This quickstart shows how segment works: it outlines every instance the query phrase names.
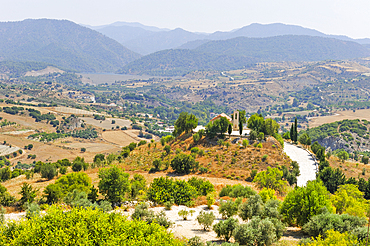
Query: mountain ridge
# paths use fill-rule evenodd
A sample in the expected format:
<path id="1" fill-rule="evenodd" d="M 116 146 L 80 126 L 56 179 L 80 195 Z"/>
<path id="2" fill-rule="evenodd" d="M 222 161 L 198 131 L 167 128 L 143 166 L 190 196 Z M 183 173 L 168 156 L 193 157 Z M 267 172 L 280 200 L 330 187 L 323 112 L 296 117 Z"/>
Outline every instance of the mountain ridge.
<path id="1" fill-rule="evenodd" d="M 26 19 L 26 20 L 14 22 L 0 22 L 0 60 L 29 61 L 43 62 L 52 64 L 66 68 L 80 71 L 99 72 L 112 72 L 126 64 L 140 57 L 140 55 L 124 47 L 116 41 L 105 36 L 100 33 L 67 20 L 37 19 Z"/>

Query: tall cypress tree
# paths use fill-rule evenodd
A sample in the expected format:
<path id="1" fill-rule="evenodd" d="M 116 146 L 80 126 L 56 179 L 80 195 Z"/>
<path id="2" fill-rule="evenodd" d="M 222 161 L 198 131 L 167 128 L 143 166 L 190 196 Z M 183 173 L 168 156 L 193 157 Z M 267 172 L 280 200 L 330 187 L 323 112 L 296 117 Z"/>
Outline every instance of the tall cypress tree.
<path id="1" fill-rule="evenodd" d="M 294 136 L 294 128 L 293 124 L 294 126 L 294 122 L 291 126 L 290 133 L 290 138 L 293 142 Z"/>
<path id="2" fill-rule="evenodd" d="M 297 134 L 298 136 L 297 127 L 297 118 L 295 118 L 294 131 L 294 142 L 297 142 Z"/>

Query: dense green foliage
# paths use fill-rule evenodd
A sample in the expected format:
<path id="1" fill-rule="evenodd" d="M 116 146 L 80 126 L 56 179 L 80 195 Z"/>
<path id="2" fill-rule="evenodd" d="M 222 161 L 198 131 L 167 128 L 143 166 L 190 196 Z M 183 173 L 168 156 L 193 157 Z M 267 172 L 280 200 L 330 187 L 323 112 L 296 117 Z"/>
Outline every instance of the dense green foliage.
<path id="1" fill-rule="evenodd" d="M 330 200 L 329 193 L 321 181 L 308 181 L 306 187 L 295 187 L 295 189 L 288 193 L 284 200 L 281 208 L 281 212 L 285 220 L 288 224 L 292 224 L 303 225 L 308 222 L 311 217 L 317 215 L 325 208 L 329 211 L 334 211 Z"/>
<path id="2" fill-rule="evenodd" d="M 195 161 L 195 160 L 191 155 L 183 154 L 185 153 L 180 153 L 176 155 L 171 162 L 171 166 L 173 170 L 177 173 L 182 174 L 188 174 L 197 170 L 199 165 L 199 163 Z"/>
<path id="3" fill-rule="evenodd" d="M 181 245 L 170 233 L 166 232 L 165 228 L 156 223 L 149 224 L 143 221 L 130 221 L 118 213 L 105 213 L 99 209 L 95 210 L 87 208 L 74 208 L 67 213 L 57 206 L 53 206 L 48 209 L 46 214 L 42 216 L 35 216 L 27 220 L 23 220 L 16 222 L 11 222 L 6 226 L 0 227 L 0 243 L 3 245 L 67 245 L 99 245 L 103 242 L 110 245 Z"/>
<path id="4" fill-rule="evenodd" d="M 130 193 L 130 189 L 131 189 L 129 181 L 129 175 L 119 168 L 115 166 L 110 168 L 100 169 L 99 172 L 99 179 L 100 177 L 99 186 L 99 191 L 104 195 L 106 199 L 112 203 L 116 204 L 123 201 L 124 196 L 126 193 Z"/>

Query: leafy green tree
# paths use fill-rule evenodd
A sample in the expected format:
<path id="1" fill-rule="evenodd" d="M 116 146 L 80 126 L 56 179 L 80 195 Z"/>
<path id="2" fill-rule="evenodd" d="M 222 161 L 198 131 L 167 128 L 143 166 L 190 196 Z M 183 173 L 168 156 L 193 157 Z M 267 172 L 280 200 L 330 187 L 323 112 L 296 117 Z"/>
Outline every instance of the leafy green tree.
<path id="1" fill-rule="evenodd" d="M 329 211 L 333 211 L 333 208 L 330 199 L 329 193 L 321 181 L 317 180 L 313 181 L 308 181 L 305 187 L 295 187 L 295 189 L 289 192 L 283 202 L 281 209 L 281 213 L 288 224 L 293 225 L 295 224 L 301 226 L 308 222 L 311 217 L 317 215 L 321 213 L 323 208 L 325 208 Z"/>
<path id="2" fill-rule="evenodd" d="M 231 123 L 229 121 L 226 117 L 222 117 L 218 119 L 217 119 L 214 121 L 209 122 L 206 127 L 206 134 L 209 138 L 213 138 L 218 135 L 220 135 L 221 138 L 223 138 L 228 129 L 228 127 Z"/>
<path id="3" fill-rule="evenodd" d="M 210 193 L 214 192 L 215 190 L 214 185 L 208 180 L 200 178 L 194 177 L 193 177 L 188 180 L 188 182 L 189 184 L 194 187 L 197 191 L 198 195 L 202 196 L 206 196 Z"/>
<path id="4" fill-rule="evenodd" d="M 86 173 L 82 172 L 78 172 L 76 173 L 70 173 L 66 175 L 64 175 L 58 178 L 55 183 L 56 185 L 60 186 L 61 189 L 64 195 L 76 189 L 88 193 L 90 189 L 91 183 L 91 179 Z"/>
<path id="5" fill-rule="evenodd" d="M 301 144 L 308 146 L 311 145 L 311 140 L 308 134 L 306 133 L 305 133 L 301 135 L 298 140 Z"/>
<path id="6" fill-rule="evenodd" d="M 243 147 L 245 148 L 249 145 L 249 141 L 246 139 L 245 138 L 242 142 Z"/>
<path id="7" fill-rule="evenodd" d="M 264 132 L 265 125 L 264 118 L 263 119 L 262 115 L 257 114 L 253 114 L 248 120 L 248 128 L 249 128 L 254 131 L 259 132 Z"/>
<path id="8" fill-rule="evenodd" d="M 169 155 L 171 151 L 171 147 L 168 145 L 167 144 L 164 148 L 164 149 L 166 153 L 166 155 Z"/>
<path id="9" fill-rule="evenodd" d="M 199 215 L 197 216 L 197 220 L 199 224 L 203 226 L 204 230 L 205 231 L 206 231 L 212 226 L 213 222 L 216 218 L 213 212 L 206 213 L 208 212 L 201 211 Z"/>
<path id="10" fill-rule="evenodd" d="M 257 174 L 254 179 L 253 182 L 255 182 L 259 188 L 269 188 L 277 191 L 280 193 L 284 193 L 286 190 L 288 186 L 288 182 L 283 180 L 282 181 L 283 176 L 283 172 L 278 169 L 279 168 L 274 168 L 268 167 L 266 171 L 263 171 Z"/>
<path id="11" fill-rule="evenodd" d="M 298 139 L 297 140 L 298 134 L 298 130 L 297 129 L 298 125 L 297 122 L 297 118 L 295 118 L 294 126 L 294 130 L 293 141 L 296 143 Z"/>
<path id="12" fill-rule="evenodd" d="M 225 202 L 221 201 L 220 204 L 219 208 L 219 212 L 222 216 L 222 218 L 226 219 L 231 217 L 237 214 L 239 205 L 240 205 L 242 200 L 243 199 L 239 198 L 234 201 L 232 200 L 228 200 Z"/>
<path id="13" fill-rule="evenodd" d="M 332 214 L 326 211 L 311 218 L 310 221 L 303 226 L 303 231 L 309 235 L 315 237 L 321 235 L 325 235 L 328 230 L 333 229 L 342 233 L 345 232 L 350 232 L 355 230 L 361 227 L 365 226 L 367 221 L 366 218 L 354 216 L 346 214 L 338 215 L 340 214 Z"/>
<path id="14" fill-rule="evenodd" d="M 173 192 L 172 196 L 174 200 L 174 203 L 178 205 L 184 205 L 186 204 L 193 199 L 197 197 L 197 192 L 195 188 L 185 181 L 183 180 L 176 180 L 173 184 Z"/>
<path id="15" fill-rule="evenodd" d="M 168 178 L 169 177 L 160 177 L 154 179 L 149 188 L 147 194 L 149 200 L 154 202 L 158 204 L 164 204 L 164 203 L 174 198 L 172 197 L 173 191 L 173 180 Z"/>
<path id="16" fill-rule="evenodd" d="M 104 162 L 105 158 L 105 155 L 103 154 L 96 154 L 94 157 L 93 162 L 95 163 L 100 162 Z"/>
<path id="17" fill-rule="evenodd" d="M 36 197 L 38 192 L 38 189 L 33 189 L 32 185 L 28 184 L 29 183 L 24 182 L 21 187 L 21 191 L 18 193 L 22 196 L 19 202 L 22 207 L 25 203 L 32 203 Z"/>
<path id="18" fill-rule="evenodd" d="M 355 235 L 350 234 L 352 233 L 346 232 L 342 233 L 334 230 L 335 229 L 330 229 L 332 230 L 328 230 L 324 238 L 320 235 L 311 243 L 305 244 L 308 246 L 313 246 L 334 245 L 340 245 L 347 246 L 358 245 L 358 241 Z"/>
<path id="19" fill-rule="evenodd" d="M 232 130 L 232 126 L 233 125 L 229 124 L 228 129 L 229 139 L 231 136 Z"/>
<path id="20" fill-rule="evenodd" d="M 258 246 L 271 245 L 279 239 L 276 235 L 280 234 L 271 219 L 267 218 L 262 219 L 259 217 L 254 217 L 250 222 L 245 224 L 241 224 L 236 227 L 234 231 L 234 235 L 235 241 L 242 245 L 254 246 L 254 245 Z"/>
<path id="21" fill-rule="evenodd" d="M 239 215 L 243 220 L 247 220 L 251 219 L 256 216 L 260 216 L 262 214 L 263 210 L 263 207 L 264 205 L 260 195 L 255 195 L 248 198 L 248 200 L 246 202 L 241 204 L 240 207 L 240 211 Z"/>
<path id="22" fill-rule="evenodd" d="M 367 155 L 363 155 L 362 160 L 361 158 L 362 163 L 367 164 L 369 163 L 369 157 Z"/>
<path id="23" fill-rule="evenodd" d="M 224 238 L 226 242 L 227 241 L 232 237 L 234 230 L 238 224 L 238 220 L 233 218 L 228 218 L 228 219 L 224 221 L 220 221 L 220 222 L 214 225 L 213 224 L 213 229 L 216 233 L 218 238 Z"/>
<path id="24" fill-rule="evenodd" d="M 44 196 L 47 200 L 45 201 L 49 204 L 57 203 L 63 196 L 63 192 L 61 187 L 59 185 L 55 184 L 50 184 L 44 189 L 43 194 L 44 192 Z"/>
<path id="25" fill-rule="evenodd" d="M 366 217 L 366 214 L 368 206 L 367 201 L 363 197 L 364 193 L 359 190 L 357 185 L 351 184 L 346 184 L 339 186 L 339 189 L 335 192 L 333 196 L 331 196 L 331 200 L 333 205 L 336 209 L 336 213 L 341 214 L 345 213 L 351 215 L 359 217 Z"/>
<path id="26" fill-rule="evenodd" d="M 178 136 L 182 134 L 183 132 L 188 133 L 192 130 L 197 127 L 198 123 L 198 120 L 195 115 L 191 114 L 189 114 L 186 112 L 181 112 L 178 118 L 175 123 L 175 124 L 174 136 Z"/>
<path id="27" fill-rule="evenodd" d="M 191 155 L 189 155 L 182 153 L 178 153 L 171 162 L 171 164 L 170 164 L 172 168 L 176 173 L 183 174 L 188 174 L 192 171 L 195 171 L 197 168 L 199 164 L 197 163 Z"/>
<path id="28" fill-rule="evenodd" d="M 291 138 L 290 136 L 291 136 L 289 131 L 288 131 L 283 134 L 283 138 L 287 140 Z"/>
<path id="29" fill-rule="evenodd" d="M 332 194 L 336 192 L 339 186 L 345 184 L 345 180 L 346 180 L 344 173 L 338 168 L 334 169 L 334 171 L 331 167 L 327 167 L 318 173 L 318 178 L 323 181 L 323 183 L 329 192 L 332 193 Z"/>
<path id="30" fill-rule="evenodd" d="M 280 128 L 279 124 L 274 120 L 270 118 L 266 118 L 268 119 L 265 119 L 264 128 L 264 133 L 267 135 L 272 136 L 276 133 L 277 133 L 279 128 Z"/>
<path id="31" fill-rule="evenodd" d="M 134 174 L 134 175 L 133 179 L 130 180 L 131 186 L 131 198 L 135 198 L 139 195 L 140 191 L 146 191 L 147 187 L 146 184 L 146 180 L 144 176 L 139 174 Z"/>
<path id="32" fill-rule="evenodd" d="M 242 136 L 243 130 L 243 124 L 240 120 L 239 122 L 239 135 Z"/>
<path id="33" fill-rule="evenodd" d="M 57 171 L 55 165 L 51 164 L 45 164 L 41 166 L 41 171 L 40 169 L 41 175 L 42 178 L 47 178 L 49 180 L 53 179 L 57 174 Z"/>
<path id="34" fill-rule="evenodd" d="M 289 136 L 292 141 L 293 141 L 294 137 L 294 123 L 291 125 L 290 132 Z"/>
<path id="35" fill-rule="evenodd" d="M 179 240 L 174 238 L 172 234 L 166 231 L 166 228 L 158 223 L 149 223 L 145 221 L 137 220 L 129 220 L 124 216 L 119 213 L 107 213 L 100 209 L 91 208 L 75 207 L 66 212 L 63 208 L 53 205 L 46 212 L 43 216 L 35 216 L 28 220 L 21 220 L 17 222 L 10 222 L 9 227 L 1 229 L 1 245 L 40 245 L 40 241 L 45 245 L 52 245 L 51 238 L 55 242 L 54 245 L 99 245 L 103 242 L 107 245 L 150 245 L 173 246 L 181 246 L 184 244 Z"/>
<path id="36" fill-rule="evenodd" d="M 337 156 L 343 163 L 346 159 L 347 161 L 349 157 L 349 155 L 346 151 L 342 150 L 344 151 L 340 151 L 337 155 Z"/>
<path id="37" fill-rule="evenodd" d="M 124 197 L 125 193 L 130 192 L 131 189 L 129 179 L 129 174 L 126 173 L 121 169 L 115 166 L 114 167 L 108 168 L 103 169 L 99 170 L 99 176 L 100 180 L 98 185 L 100 193 L 104 195 L 106 199 L 112 203 L 117 203 L 122 202 Z"/>

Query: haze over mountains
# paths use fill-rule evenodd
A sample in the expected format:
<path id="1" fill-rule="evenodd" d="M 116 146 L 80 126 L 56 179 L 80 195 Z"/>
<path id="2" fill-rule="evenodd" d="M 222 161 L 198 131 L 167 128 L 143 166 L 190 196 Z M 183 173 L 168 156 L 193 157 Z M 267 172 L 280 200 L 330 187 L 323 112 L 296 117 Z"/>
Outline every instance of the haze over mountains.
<path id="1" fill-rule="evenodd" d="M 29 61 L 44 62 L 65 68 L 83 72 L 113 72 L 158 75 L 182 75 L 195 70 L 223 70 L 247 67 L 257 62 L 272 61 L 317 61 L 331 59 L 349 59 L 370 56 L 370 52 L 365 45 L 370 43 L 370 39 L 355 40 L 345 36 L 337 36 L 327 35 L 315 30 L 292 25 L 276 24 L 263 25 L 259 24 L 254 24 L 228 32 L 217 32 L 210 34 L 189 32 L 179 28 L 171 30 L 148 26 L 137 23 L 120 22 L 98 27 L 82 26 L 66 20 L 54 20 L 46 19 L 30 20 L 16 22 L 0 22 L 0 61 Z"/>
<path id="2" fill-rule="evenodd" d="M 136 23 L 117 22 L 110 25 L 95 27 L 91 27 L 95 30 L 119 42 L 128 48 L 140 54 L 145 55 L 158 51 L 166 49 L 183 48 L 196 48 L 193 44 L 202 44 L 211 40 L 224 40 L 239 37 L 261 38 L 286 35 L 302 35 L 324 37 L 329 38 L 333 38 L 346 41 L 353 41 L 362 44 L 370 44 L 370 39 L 353 39 L 346 36 L 336 35 L 328 35 L 313 29 L 305 28 L 300 26 L 277 23 L 264 25 L 255 23 L 238 29 L 227 32 L 215 32 L 210 34 L 189 32 L 180 28 L 172 30 L 165 30 L 153 27 L 146 26 Z"/>

